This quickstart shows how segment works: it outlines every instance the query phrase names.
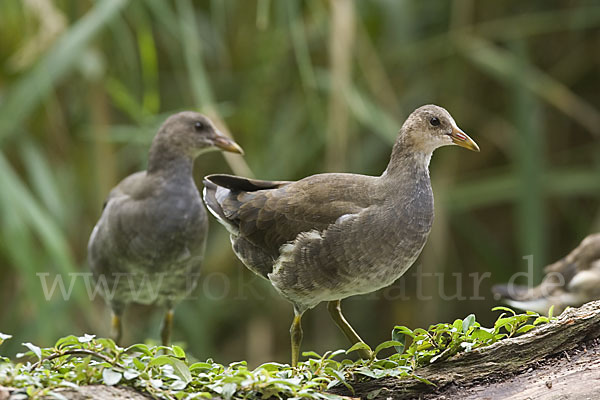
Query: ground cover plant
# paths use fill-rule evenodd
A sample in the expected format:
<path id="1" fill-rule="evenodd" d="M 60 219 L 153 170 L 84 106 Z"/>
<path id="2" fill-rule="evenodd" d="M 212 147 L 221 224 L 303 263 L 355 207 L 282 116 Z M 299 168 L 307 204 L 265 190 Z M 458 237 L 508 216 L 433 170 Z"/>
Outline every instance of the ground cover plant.
<path id="1" fill-rule="evenodd" d="M 225 399 L 248 398 L 303 398 L 320 399 L 339 398 L 326 390 L 338 385 L 344 385 L 352 392 L 352 383 L 362 380 L 395 377 L 402 379 L 416 379 L 429 383 L 418 375 L 418 367 L 445 360 L 457 354 L 490 345 L 500 340 L 527 332 L 537 325 L 550 322 L 553 318 L 551 309 L 547 318 L 534 312 L 518 313 L 504 307 L 496 307 L 493 311 L 502 311 L 493 326 L 488 328 L 480 325 L 473 314 L 450 323 L 438 323 L 426 329 L 397 326 L 392 330 L 392 339 L 378 345 L 373 351 L 372 359 L 354 361 L 346 357 L 365 345 L 360 343 L 347 350 L 338 350 L 320 355 L 310 351 L 303 354 L 306 359 L 295 368 L 271 361 L 251 370 L 244 361 L 223 365 L 211 360 L 197 361 L 177 344 L 169 347 L 137 344 L 127 347 L 117 346 L 111 339 L 97 338 L 93 335 L 69 336 L 59 339 L 53 347 L 41 348 L 31 343 L 23 343 L 28 352 L 17 355 L 18 362 L 4 357 L 0 358 L 0 385 L 15 389 L 12 399 L 39 398 L 46 396 L 62 399 L 61 389 L 93 384 L 116 385 L 127 385 L 158 398 L 177 399 L 211 398 L 217 395 Z M 9 335 L 0 334 L 0 343 L 13 338 Z"/>

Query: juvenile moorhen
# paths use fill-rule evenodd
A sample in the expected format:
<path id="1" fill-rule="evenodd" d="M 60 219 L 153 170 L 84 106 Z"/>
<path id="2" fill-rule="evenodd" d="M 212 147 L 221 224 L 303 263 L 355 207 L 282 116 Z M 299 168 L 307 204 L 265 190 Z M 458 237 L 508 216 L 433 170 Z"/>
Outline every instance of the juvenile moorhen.
<path id="1" fill-rule="evenodd" d="M 292 365 L 297 365 L 302 337 L 301 318 L 304 312 L 323 301 L 329 302 L 328 309 L 334 321 L 352 344 L 363 341 L 341 314 L 340 300 L 350 296 L 372 292 L 389 285 L 405 273 L 415 260 L 424 246 L 433 222 L 433 197 L 428 168 L 432 152 L 438 147 L 455 144 L 471 150 L 480 151 L 475 142 L 459 129 L 450 114 L 443 108 L 427 104 L 415 110 L 404 123 L 395 142 L 387 169 L 378 177 L 354 174 L 332 173 L 313 175 L 297 181 L 263 181 L 227 175 L 209 175 L 204 180 L 204 199 L 208 208 L 229 231 L 235 255 L 253 272 L 269 280 L 278 292 L 293 304 L 295 316 L 291 327 Z M 360 350 L 359 355 L 364 358 L 371 356 L 368 351 Z"/>
<path id="2" fill-rule="evenodd" d="M 198 155 L 209 150 L 218 149 L 242 154 L 242 149 L 233 141 L 219 132 L 207 117 L 195 112 L 182 112 L 169 117 L 163 124 L 154 138 L 150 149 L 147 170 L 131 174 L 114 187 L 105 202 L 102 214 L 91 235 L 88 245 L 88 261 L 97 285 L 112 309 L 112 335 L 117 343 L 121 340 L 121 318 L 128 303 L 153 304 L 167 307 L 161 337 L 163 345 L 168 345 L 170 339 L 174 306 L 195 288 L 203 258 L 208 227 L 207 214 L 192 176 L 193 161 Z"/>

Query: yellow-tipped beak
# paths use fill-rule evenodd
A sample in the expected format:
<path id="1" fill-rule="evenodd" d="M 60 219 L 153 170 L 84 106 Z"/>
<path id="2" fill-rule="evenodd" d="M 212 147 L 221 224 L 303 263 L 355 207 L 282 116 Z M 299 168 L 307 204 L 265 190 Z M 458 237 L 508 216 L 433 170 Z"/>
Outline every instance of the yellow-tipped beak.
<path id="1" fill-rule="evenodd" d="M 453 143 L 457 145 L 473 151 L 479 152 L 480 151 L 479 147 L 474 140 L 471 139 L 468 135 L 458 128 L 454 127 L 450 135 Z"/>
<path id="2" fill-rule="evenodd" d="M 226 136 L 222 134 L 217 134 L 213 141 L 214 145 L 219 148 L 225 151 L 236 153 L 243 155 L 244 153 L 243 149 L 234 141 Z"/>

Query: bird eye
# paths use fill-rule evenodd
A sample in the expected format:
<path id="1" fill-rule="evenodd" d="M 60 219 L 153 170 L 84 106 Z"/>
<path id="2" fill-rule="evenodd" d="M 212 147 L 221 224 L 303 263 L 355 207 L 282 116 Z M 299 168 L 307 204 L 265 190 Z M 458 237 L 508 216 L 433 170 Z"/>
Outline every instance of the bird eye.
<path id="1" fill-rule="evenodd" d="M 436 117 L 432 117 L 430 120 L 430 124 L 433 126 L 439 126 L 440 124 L 440 120 Z"/>
<path id="2" fill-rule="evenodd" d="M 196 121 L 194 125 L 196 131 L 201 131 L 205 129 L 206 127 L 204 123 L 200 121 Z"/>

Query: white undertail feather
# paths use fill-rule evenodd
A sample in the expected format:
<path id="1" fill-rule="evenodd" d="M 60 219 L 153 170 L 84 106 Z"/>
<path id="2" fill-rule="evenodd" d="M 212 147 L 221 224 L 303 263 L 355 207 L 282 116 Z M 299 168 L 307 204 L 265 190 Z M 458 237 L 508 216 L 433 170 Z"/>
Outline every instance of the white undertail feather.
<path id="1" fill-rule="evenodd" d="M 205 203 L 210 213 L 228 230 L 230 234 L 237 235 L 239 234 L 238 230 L 227 220 L 222 218 L 220 214 L 215 210 L 212 207 L 207 200 L 207 190 L 206 186 L 203 190 L 203 198 L 205 199 Z M 215 199 L 220 203 L 219 199 L 217 197 L 217 193 L 219 189 L 223 189 L 218 186 L 215 195 Z M 228 189 L 224 189 L 225 190 L 229 191 Z"/>
<path id="2" fill-rule="evenodd" d="M 229 196 L 231 192 L 230 189 L 225 188 L 220 186 L 217 186 L 217 188 L 215 192 L 215 197 L 218 203 L 220 204 Z"/>

